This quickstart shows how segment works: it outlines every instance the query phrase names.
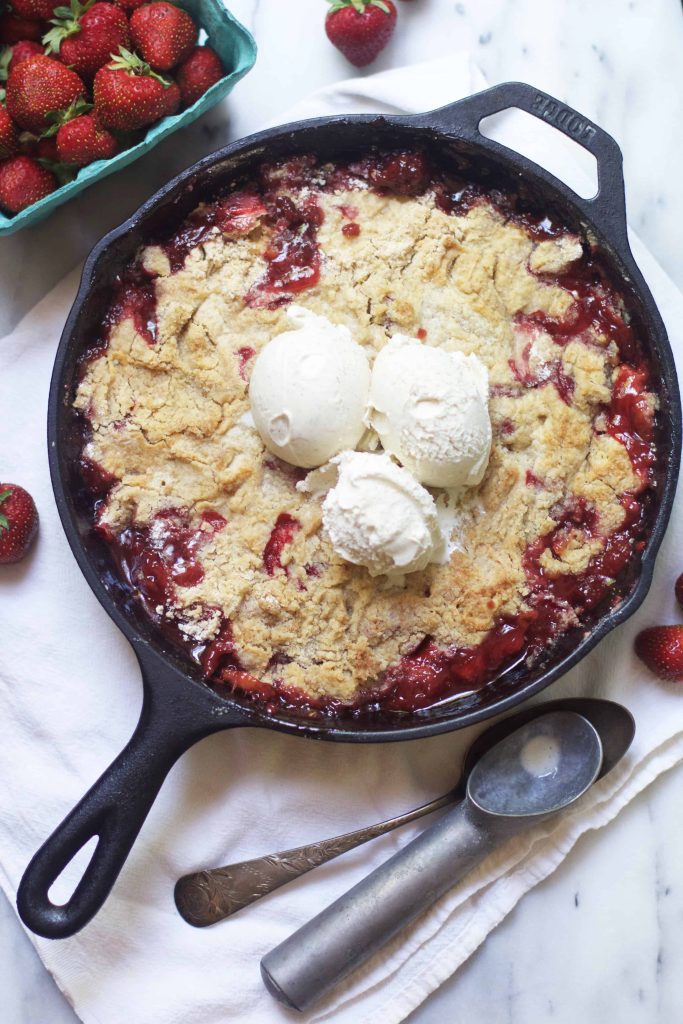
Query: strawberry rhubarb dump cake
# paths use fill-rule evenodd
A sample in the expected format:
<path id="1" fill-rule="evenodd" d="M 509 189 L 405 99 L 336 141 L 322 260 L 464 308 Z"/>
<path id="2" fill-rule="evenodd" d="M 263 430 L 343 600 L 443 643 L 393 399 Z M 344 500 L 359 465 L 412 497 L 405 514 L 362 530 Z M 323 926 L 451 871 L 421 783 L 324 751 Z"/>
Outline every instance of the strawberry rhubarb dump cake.
<path id="1" fill-rule="evenodd" d="M 93 498 L 94 527 L 108 543 L 118 571 L 152 618 L 192 656 L 218 691 L 241 690 L 272 706 L 294 705 L 313 714 L 413 710 L 481 687 L 521 658 L 530 660 L 619 599 L 619 579 L 643 547 L 645 511 L 653 485 L 655 398 L 648 385 L 648 369 L 624 306 L 590 237 L 580 237 L 544 216 L 523 211 L 514 195 L 482 189 L 433 170 L 420 153 L 389 153 L 341 166 L 302 156 L 261 168 L 252 181 L 197 208 L 175 234 L 143 247 L 116 285 L 103 333 L 84 356 L 76 405 L 86 424 L 81 470 Z"/>

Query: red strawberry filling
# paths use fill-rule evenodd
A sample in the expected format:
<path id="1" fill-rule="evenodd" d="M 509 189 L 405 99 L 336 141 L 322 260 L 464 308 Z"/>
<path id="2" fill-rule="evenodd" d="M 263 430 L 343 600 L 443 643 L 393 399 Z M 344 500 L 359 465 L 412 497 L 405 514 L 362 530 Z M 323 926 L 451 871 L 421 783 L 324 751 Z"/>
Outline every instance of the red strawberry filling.
<path id="1" fill-rule="evenodd" d="M 246 296 L 247 303 L 254 307 L 274 308 L 290 300 L 295 294 L 315 286 L 320 278 L 321 257 L 317 239 L 317 230 L 324 220 L 324 212 L 313 195 L 303 199 L 298 206 L 287 196 L 279 196 L 267 202 L 268 210 L 267 220 L 273 227 L 273 233 L 263 257 L 267 265 L 266 271 Z"/>
<path id="2" fill-rule="evenodd" d="M 218 228 L 225 236 L 235 238 L 248 234 L 256 228 L 267 211 L 260 196 L 249 190 L 236 192 L 224 199 L 203 207 L 191 214 L 181 229 L 170 239 L 163 242 L 162 247 L 169 260 L 173 274 L 183 268 L 188 254 L 204 241 L 214 228 Z"/>
<path id="3" fill-rule="evenodd" d="M 120 573 L 150 613 L 156 617 L 174 601 L 177 587 L 195 587 L 205 576 L 199 557 L 200 550 L 226 525 L 226 520 L 216 511 L 208 510 L 201 514 L 199 523 L 192 523 L 184 510 L 168 509 L 156 515 L 148 526 L 130 526 L 114 537 L 110 537 L 108 528 L 102 531 L 108 541 Z"/>
<path id="4" fill-rule="evenodd" d="M 300 523 L 292 516 L 286 513 L 281 513 L 277 519 L 263 553 L 263 560 L 266 571 L 269 576 L 274 576 L 277 570 L 282 569 L 288 576 L 288 568 L 282 565 L 281 558 L 285 546 L 291 543 L 295 534 L 301 527 Z"/>
<path id="5" fill-rule="evenodd" d="M 538 311 L 519 317 L 519 322 L 540 327 L 548 333 L 558 345 L 563 346 L 582 335 L 590 329 L 615 342 L 623 359 L 630 359 L 635 353 L 635 344 L 632 327 L 617 310 L 617 299 L 604 277 L 600 268 L 591 260 L 582 264 L 581 269 L 553 278 L 559 286 L 572 293 L 574 301 L 564 318 L 556 319 Z"/>
<path id="6" fill-rule="evenodd" d="M 645 484 L 651 482 L 656 458 L 654 446 L 654 418 L 651 402 L 646 393 L 648 375 L 646 369 L 623 364 L 617 371 L 612 400 L 608 408 L 608 432 L 624 445 L 634 468 Z"/>
<path id="7" fill-rule="evenodd" d="M 525 346 L 520 357 L 509 361 L 510 367 L 517 381 L 526 388 L 535 388 L 544 386 L 550 383 L 554 385 L 565 404 L 569 405 L 575 388 L 575 381 L 564 372 L 563 365 L 560 359 L 543 363 L 537 370 L 531 370 L 530 359 L 532 348 L 532 342 L 528 342 Z"/>
<path id="8" fill-rule="evenodd" d="M 108 331 L 113 326 L 126 319 L 132 319 L 136 330 L 150 345 L 154 345 L 157 339 L 156 296 L 154 279 L 137 263 L 133 268 L 119 279 L 118 286 L 106 320 Z"/>
<path id="9" fill-rule="evenodd" d="M 248 381 L 247 366 L 256 354 L 256 350 L 249 346 L 245 346 L 238 349 L 237 354 L 239 366 L 239 372 L 242 379 Z"/>

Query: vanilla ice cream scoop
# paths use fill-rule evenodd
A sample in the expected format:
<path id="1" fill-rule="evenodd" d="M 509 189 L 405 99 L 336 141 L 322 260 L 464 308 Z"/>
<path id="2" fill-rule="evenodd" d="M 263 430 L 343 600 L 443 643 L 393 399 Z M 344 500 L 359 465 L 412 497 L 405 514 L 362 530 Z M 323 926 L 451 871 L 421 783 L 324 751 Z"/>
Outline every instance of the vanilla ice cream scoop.
<path id="1" fill-rule="evenodd" d="M 338 473 L 336 484 L 327 494 L 322 506 L 322 518 L 325 531 L 336 553 L 351 563 L 366 566 L 371 576 L 396 573 L 404 574 L 425 568 L 442 542 L 435 503 L 432 497 L 413 477 L 408 471 L 397 466 L 387 454 L 346 451 L 331 460 Z"/>
<path id="2" fill-rule="evenodd" d="M 488 407 L 488 371 L 476 356 L 429 346 L 403 335 L 395 335 L 377 356 L 372 371 L 369 405 L 366 421 L 378 434 L 385 450 L 393 455 L 426 486 L 449 488 L 477 485 L 483 477 L 489 460 L 492 436 Z"/>
<path id="3" fill-rule="evenodd" d="M 278 335 L 263 348 L 255 362 L 250 379 L 249 394 L 254 423 L 267 449 L 290 464 L 305 468 L 319 466 L 341 451 L 355 447 L 365 430 L 364 417 L 369 391 L 370 371 L 367 357 L 362 347 L 353 341 L 349 330 L 301 307 L 292 306 L 287 314 L 297 329 Z"/>

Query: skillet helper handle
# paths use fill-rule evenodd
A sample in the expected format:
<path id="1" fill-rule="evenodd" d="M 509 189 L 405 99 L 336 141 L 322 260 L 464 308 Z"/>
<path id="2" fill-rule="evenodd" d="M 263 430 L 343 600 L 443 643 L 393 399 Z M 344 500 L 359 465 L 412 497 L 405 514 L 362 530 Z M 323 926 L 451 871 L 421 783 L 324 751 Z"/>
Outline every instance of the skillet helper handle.
<path id="1" fill-rule="evenodd" d="M 405 926 L 426 910 L 483 858 L 504 838 L 526 827 L 507 822 L 503 829 L 466 802 L 448 813 L 336 901 L 265 956 L 261 962 L 262 978 L 271 994 L 290 1009 L 305 1010 L 378 950 Z"/>
<path id="2" fill-rule="evenodd" d="M 146 697 L 139 722 L 127 746 L 37 852 L 26 869 L 17 893 L 17 908 L 21 919 L 27 928 L 41 936 L 54 939 L 69 937 L 85 926 L 103 905 L 123 865 L 168 772 L 182 753 L 211 730 L 196 731 L 179 716 L 176 722 L 163 707 L 156 707 L 153 698 Z M 99 839 L 92 857 L 72 895 L 63 905 L 55 905 L 48 896 L 50 888 L 72 859 L 94 836 Z"/>
<path id="3" fill-rule="evenodd" d="M 448 130 L 450 120 L 456 134 L 463 134 L 460 128 L 465 127 L 465 134 L 481 143 L 483 137 L 488 146 L 491 142 L 480 134 L 479 125 L 484 118 L 511 108 L 518 108 L 549 124 L 593 155 L 597 162 L 598 192 L 591 200 L 576 195 L 574 200 L 611 238 L 627 239 L 627 230 L 622 153 L 616 141 L 603 129 L 573 108 L 527 83 L 510 82 L 500 84 L 427 115 L 427 119 L 435 120 L 442 129 Z"/>

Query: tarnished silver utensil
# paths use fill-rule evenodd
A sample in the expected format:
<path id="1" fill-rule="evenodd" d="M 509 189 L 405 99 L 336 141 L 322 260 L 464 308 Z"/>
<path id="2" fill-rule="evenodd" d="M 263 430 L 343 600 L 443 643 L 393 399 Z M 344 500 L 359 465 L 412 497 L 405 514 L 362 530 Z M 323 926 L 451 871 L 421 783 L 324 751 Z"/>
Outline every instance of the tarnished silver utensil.
<path id="1" fill-rule="evenodd" d="M 554 710 L 575 711 L 589 720 L 599 733 L 604 749 L 604 756 L 600 774 L 605 775 L 621 757 L 630 744 L 634 733 L 634 724 L 631 714 L 618 703 L 591 698 L 574 698 L 542 703 L 497 721 L 475 739 L 465 757 L 460 778 L 448 793 L 408 812 L 382 822 L 339 836 L 230 865 L 191 873 L 178 880 L 175 889 L 175 901 L 179 912 L 187 922 L 197 927 L 205 927 L 226 918 L 314 868 L 362 844 L 431 813 L 464 799 L 468 774 L 480 757 L 505 735 L 536 717 Z"/>
<path id="2" fill-rule="evenodd" d="M 506 736 L 481 757 L 469 775 L 465 800 L 264 957 L 261 966 L 264 983 L 274 997 L 291 1009 L 307 1009 L 429 907 L 502 843 L 567 808 L 583 795 L 598 777 L 604 753 L 598 732 L 588 720 L 572 711 L 554 711 L 535 718 Z"/>

